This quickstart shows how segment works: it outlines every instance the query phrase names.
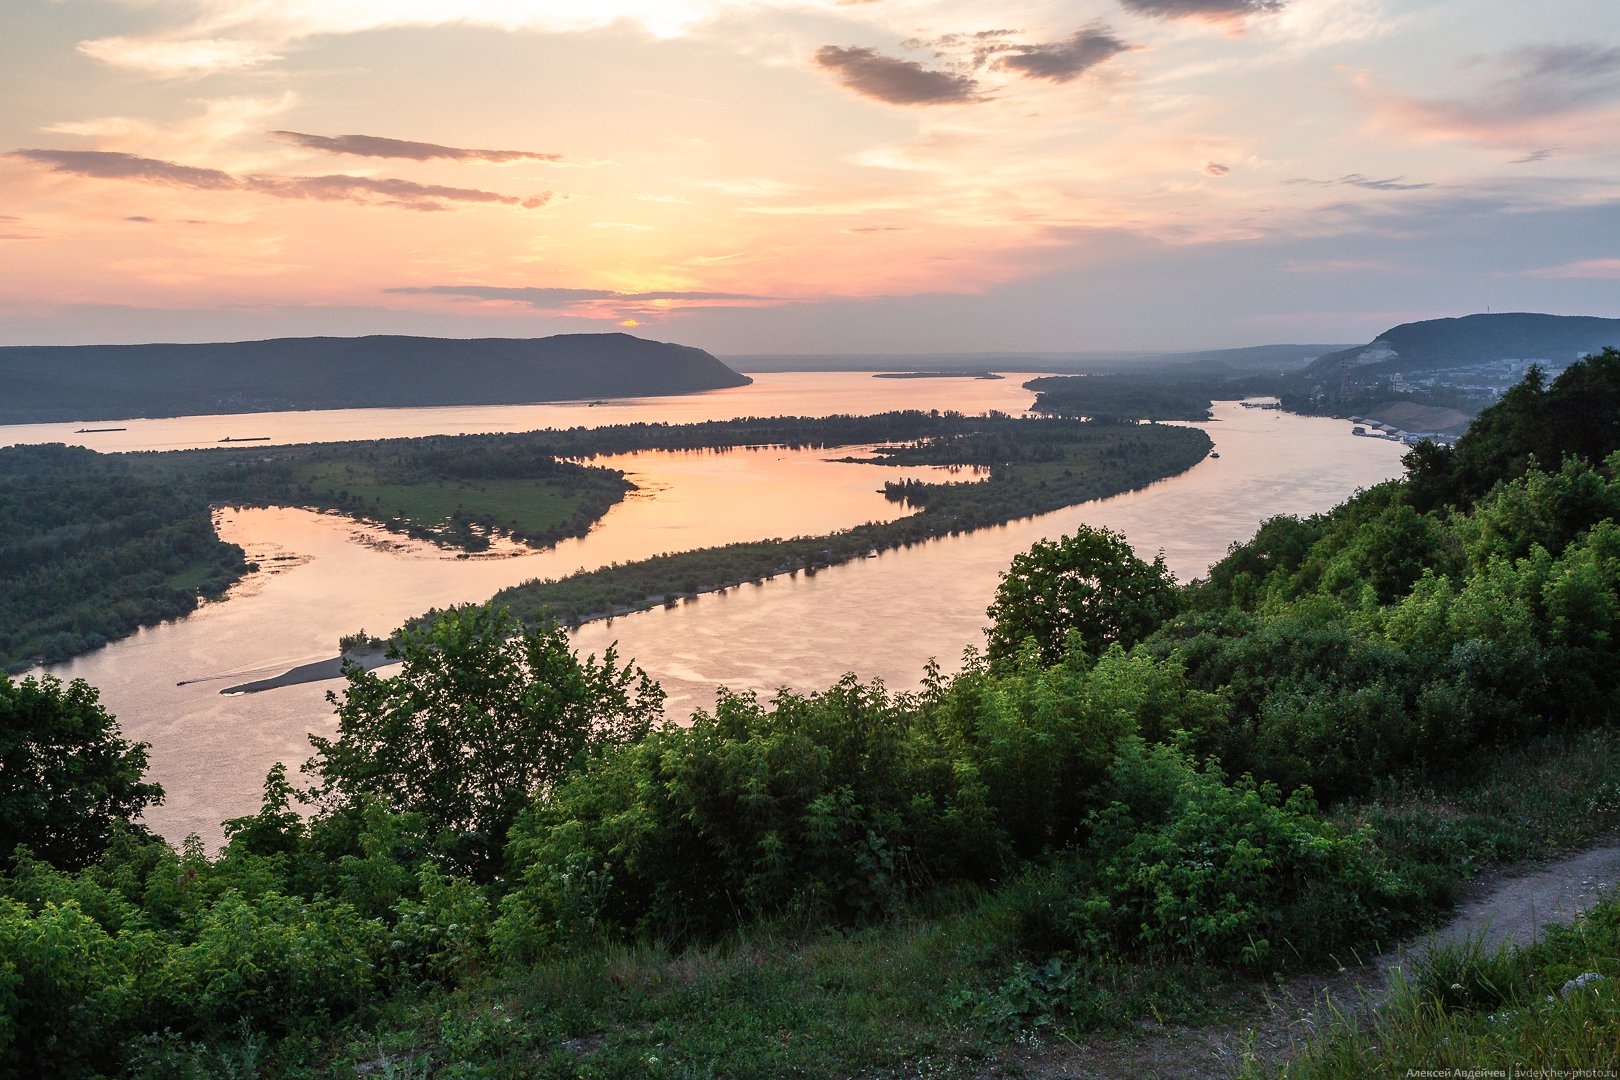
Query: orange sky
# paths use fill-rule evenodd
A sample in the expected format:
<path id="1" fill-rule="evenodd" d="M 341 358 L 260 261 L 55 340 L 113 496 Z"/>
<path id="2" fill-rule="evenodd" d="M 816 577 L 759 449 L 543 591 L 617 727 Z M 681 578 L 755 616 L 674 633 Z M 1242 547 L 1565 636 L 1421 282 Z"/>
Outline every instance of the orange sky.
<path id="1" fill-rule="evenodd" d="M 1619 316 L 1620 6 L 1606 0 L 1527 5 L 1517 0 L 1124 0 L 982 4 L 896 0 L 599 0 L 589 5 L 538 0 L 10 0 L 0 115 L 0 343 L 221 339 L 296 333 L 532 334 L 617 328 L 726 352 L 1075 350 L 1363 340 L 1404 319 L 1511 308 Z"/>

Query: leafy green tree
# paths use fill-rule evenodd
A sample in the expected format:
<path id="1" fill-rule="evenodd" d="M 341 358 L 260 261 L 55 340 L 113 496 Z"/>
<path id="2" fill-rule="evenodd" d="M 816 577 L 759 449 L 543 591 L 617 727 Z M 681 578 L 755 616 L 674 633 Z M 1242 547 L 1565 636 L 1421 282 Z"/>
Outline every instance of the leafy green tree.
<path id="1" fill-rule="evenodd" d="M 387 656 L 403 661 L 399 674 L 384 678 L 349 664 L 344 695 L 327 695 L 338 711 L 339 731 L 335 740 L 311 735 L 316 752 L 305 768 L 319 777 L 314 796 L 328 812 L 358 811 L 368 796 L 393 811 L 421 813 L 439 851 L 457 867 L 485 880 L 496 873 L 510 824 L 538 790 L 551 787 L 586 758 L 609 747 L 639 740 L 662 715 L 663 691 L 638 668 L 618 665 L 615 650 L 582 661 L 571 650 L 566 632 L 554 625 L 525 626 L 506 609 L 485 605 L 446 610 L 422 626 L 403 631 L 392 642 Z"/>
<path id="2" fill-rule="evenodd" d="M 52 676 L 15 681 L 0 674 L 0 859 L 8 858 L 19 845 L 26 845 L 39 857 L 63 868 L 77 868 L 93 862 L 110 840 L 116 826 L 130 822 L 148 806 L 161 802 L 164 793 L 159 785 L 143 781 L 147 744 L 124 740 L 114 719 L 100 703 L 97 690 L 81 679 L 65 685 Z"/>
<path id="3" fill-rule="evenodd" d="M 1055 541 L 1037 541 L 1029 551 L 1016 556 L 1002 579 L 988 612 L 993 624 L 988 631 L 988 654 L 993 661 L 1013 657 L 1027 640 L 1033 639 L 1044 663 L 1057 663 L 1075 640 L 1088 655 L 1098 655 L 1113 643 L 1129 648 L 1175 614 L 1179 603 L 1177 585 L 1160 552 L 1151 564 L 1138 558 L 1124 537 L 1110 530 L 1083 526 L 1074 534 Z"/>

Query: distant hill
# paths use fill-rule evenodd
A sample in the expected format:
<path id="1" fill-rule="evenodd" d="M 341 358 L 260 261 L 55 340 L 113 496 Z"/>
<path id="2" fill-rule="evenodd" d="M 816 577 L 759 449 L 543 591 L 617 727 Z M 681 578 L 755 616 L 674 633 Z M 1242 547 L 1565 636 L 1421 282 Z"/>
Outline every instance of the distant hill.
<path id="1" fill-rule="evenodd" d="M 1101 374 L 1124 374 L 1183 369 L 1211 375 L 1265 372 L 1273 374 L 1296 370 L 1323 354 L 1345 349 L 1345 344 L 1283 344 L 1171 353 L 1145 351 L 1125 352 L 997 352 L 932 354 L 763 354 L 724 356 L 725 361 L 739 370 L 761 372 L 796 371 L 870 371 L 881 372 L 982 370 Z"/>
<path id="2" fill-rule="evenodd" d="M 1366 374 L 1404 373 L 1506 360 L 1538 360 L 1562 367 L 1607 345 L 1620 344 L 1620 319 L 1523 313 L 1500 313 L 1421 321 L 1397 326 L 1379 335 L 1373 342 L 1322 356 L 1301 372 L 1305 378 L 1327 378 L 1352 369 L 1367 369 Z"/>
<path id="3" fill-rule="evenodd" d="M 5 347 L 0 349 L 0 424 L 292 410 L 497 404 L 676 394 L 745 385 L 752 381 L 700 349 L 609 333 L 564 335 L 533 339 L 451 339 L 395 336 L 292 338 L 237 343 Z"/>

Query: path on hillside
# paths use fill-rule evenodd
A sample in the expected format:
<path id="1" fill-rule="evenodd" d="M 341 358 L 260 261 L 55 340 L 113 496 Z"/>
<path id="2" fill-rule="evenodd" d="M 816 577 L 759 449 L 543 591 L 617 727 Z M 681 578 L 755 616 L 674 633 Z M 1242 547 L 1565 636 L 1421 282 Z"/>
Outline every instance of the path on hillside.
<path id="1" fill-rule="evenodd" d="M 1620 843 L 1586 851 L 1513 876 L 1495 876 L 1476 884 L 1449 922 L 1442 927 L 1364 965 L 1334 973 L 1297 975 L 1258 989 L 1255 1002 L 1236 1023 L 1199 1028 L 1143 1021 L 1143 1037 L 1131 1040 L 1096 1038 L 1076 1046 L 1051 1046 L 1021 1062 L 1031 1077 L 1085 1080 L 1135 1080 L 1142 1077 L 1187 1080 L 1230 1080 L 1250 1054 L 1269 1065 L 1279 1065 L 1314 1029 L 1316 1017 L 1330 1005 L 1342 1012 L 1360 1012 L 1376 1005 L 1387 993 L 1392 970 L 1407 964 L 1434 943 L 1452 942 L 1474 935 L 1489 950 L 1508 940 L 1518 946 L 1533 942 L 1546 924 L 1566 924 L 1620 888 Z"/>

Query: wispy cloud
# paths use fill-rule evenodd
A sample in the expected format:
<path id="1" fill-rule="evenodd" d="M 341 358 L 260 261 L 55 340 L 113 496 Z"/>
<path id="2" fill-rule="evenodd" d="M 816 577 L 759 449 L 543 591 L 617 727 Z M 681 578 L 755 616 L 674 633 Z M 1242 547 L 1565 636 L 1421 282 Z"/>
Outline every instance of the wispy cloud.
<path id="1" fill-rule="evenodd" d="M 1431 182 L 1407 183 L 1404 176 L 1399 176 L 1382 179 L 1374 179 L 1358 173 L 1352 173 L 1333 179 L 1296 178 L 1285 181 L 1287 185 L 1325 187 L 1346 186 L 1379 191 L 1406 191 L 1427 189 L 1436 186 Z"/>
<path id="2" fill-rule="evenodd" d="M 777 300 L 781 298 L 751 294 L 703 291 L 667 291 L 623 292 L 610 290 L 557 287 L 510 287 L 475 285 L 408 286 L 393 287 L 383 290 L 391 294 L 447 296 L 479 300 L 511 301 L 547 310 L 553 310 L 583 303 L 606 300 L 632 302 L 677 301 L 711 301 L 720 302 Z"/>
<path id="3" fill-rule="evenodd" d="M 1538 148 L 1521 157 L 1510 160 L 1509 164 L 1526 164 L 1537 163 L 1547 160 L 1553 156 L 1556 148 Z"/>
<path id="4" fill-rule="evenodd" d="M 1561 265 L 1536 269 L 1525 272 L 1524 276 L 1536 278 L 1620 280 L 1620 258 L 1601 258 L 1576 261 Z"/>
<path id="5" fill-rule="evenodd" d="M 1581 43 L 1529 46 L 1490 56 L 1470 58 L 1461 65 L 1463 71 L 1482 71 L 1487 77 L 1472 95 L 1444 98 L 1421 98 L 1365 87 L 1362 92 L 1372 105 L 1374 118 L 1422 138 L 1450 138 L 1532 151 L 1520 163 L 1542 159 L 1536 156 L 1555 143 L 1599 147 L 1612 144 L 1612 133 L 1620 103 L 1620 48 Z"/>
<path id="6" fill-rule="evenodd" d="M 977 81 L 971 76 L 954 72 L 925 68 L 919 63 L 888 56 L 866 47 L 842 47 L 829 45 L 821 48 L 814 54 L 817 64 L 831 72 L 847 87 L 864 96 L 891 104 L 905 106 L 963 104 L 985 100 Z"/>
<path id="7" fill-rule="evenodd" d="M 508 205 L 534 210 L 555 198 L 552 192 L 525 198 L 476 189 L 418 183 L 404 179 L 360 177 L 341 174 L 317 176 L 234 175 L 221 170 L 197 167 L 119 152 L 40 149 L 18 149 L 6 156 L 45 166 L 55 173 L 195 190 L 250 192 L 284 199 L 347 202 L 428 212 L 448 210 L 453 203 Z"/>
<path id="8" fill-rule="evenodd" d="M 417 160 L 447 159 L 457 161 L 476 161 L 498 163 L 525 161 L 557 162 L 561 160 L 560 154 L 513 150 L 459 148 L 432 143 L 359 134 L 327 136 L 282 130 L 268 132 L 273 136 L 304 148 L 336 154 Z"/>
<path id="9" fill-rule="evenodd" d="M 628 19 L 661 37 L 679 34 L 727 9 L 746 8 L 745 0 L 689 0 L 677 3 L 664 0 L 594 0 L 589 5 L 551 0 L 464 0 L 454 5 L 395 0 L 274 0 L 172 0 L 163 7 L 190 17 L 168 29 L 147 34 L 105 37 L 80 42 L 78 51 L 103 63 L 162 78 L 196 78 L 223 71 L 247 70 L 272 64 L 311 38 L 402 28 L 426 28 L 457 25 L 512 31 L 572 32 L 604 28 Z"/>
<path id="10" fill-rule="evenodd" d="M 654 320 L 694 309 L 736 308 L 755 308 L 789 303 L 785 298 L 753 294 L 698 290 L 668 290 L 633 292 L 562 287 L 510 287 L 463 284 L 453 285 L 391 287 L 384 290 L 388 294 L 440 297 L 456 300 L 514 304 L 549 313 L 603 320 Z"/>

